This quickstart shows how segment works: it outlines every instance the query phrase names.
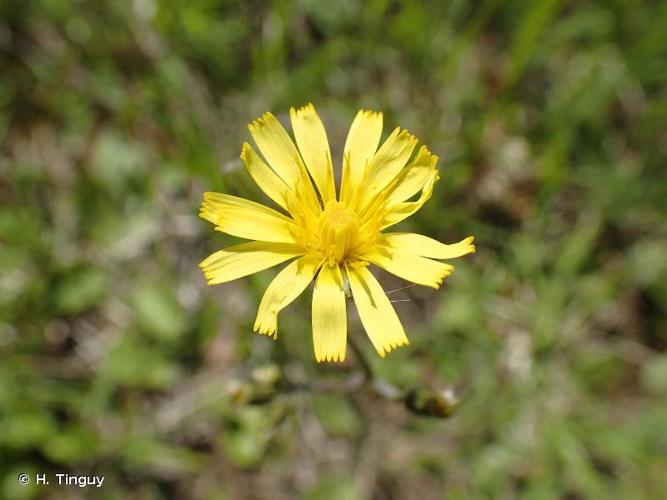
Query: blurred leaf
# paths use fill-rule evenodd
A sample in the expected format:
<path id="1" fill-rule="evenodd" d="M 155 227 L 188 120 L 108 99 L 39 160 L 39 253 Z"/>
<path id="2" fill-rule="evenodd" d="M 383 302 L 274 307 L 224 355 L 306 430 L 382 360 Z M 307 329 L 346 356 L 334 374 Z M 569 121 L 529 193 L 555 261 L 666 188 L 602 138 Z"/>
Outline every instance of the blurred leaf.
<path id="1" fill-rule="evenodd" d="M 75 464 L 85 460 L 96 456 L 98 448 L 98 434 L 80 425 L 76 425 L 72 424 L 64 427 L 60 427 L 56 432 L 52 432 L 45 440 L 42 446 L 43 451 L 50 460 L 60 464 Z"/>
<path id="2" fill-rule="evenodd" d="M 250 468 L 259 464 L 265 451 L 268 416 L 260 407 L 241 407 L 236 415 L 227 423 L 220 436 L 222 446 L 232 461 L 242 468 Z"/>
<path id="3" fill-rule="evenodd" d="M 105 297 L 108 291 L 109 281 L 107 276 L 103 270 L 91 267 L 79 267 L 67 272 L 58 284 L 53 292 L 56 308 L 58 312 L 68 314 L 77 314 L 98 305 Z"/>
<path id="4" fill-rule="evenodd" d="M 362 422 L 358 413 L 350 403 L 343 396 L 319 394 L 314 394 L 312 399 L 315 412 L 323 428 L 330 434 L 334 436 L 353 436 L 358 435 L 362 428 Z"/>
<path id="5" fill-rule="evenodd" d="M 667 392 L 667 355 L 662 355 L 656 356 L 642 366 L 641 375 L 641 379 L 642 387 L 647 391 L 659 397 L 664 396 Z"/>
<path id="6" fill-rule="evenodd" d="M 587 215 L 572 231 L 568 232 L 562 245 L 557 255 L 554 267 L 554 271 L 559 274 L 571 275 L 579 271 L 586 261 L 594 251 L 595 240 L 598 235 L 601 228 L 601 223 L 600 218 L 595 215 Z"/>
<path id="7" fill-rule="evenodd" d="M 561 0 L 547 0 L 538 2 L 530 3 L 525 10 L 521 11 L 521 15 L 518 20 L 518 26 L 510 52 L 511 68 L 506 77 L 506 84 L 511 84 L 519 78 L 525 66 L 530 60 L 530 56 L 539 46 L 539 38 L 542 33 L 549 25 L 554 16 L 556 15 L 561 4 Z"/>
<path id="8" fill-rule="evenodd" d="M 49 413 L 44 411 L 35 412 L 21 411 L 12 411 L 1 420 L 4 431 L 3 432 L 0 441 L 13 448 L 31 448 L 40 445 L 56 432 L 53 419 Z"/>
<path id="9" fill-rule="evenodd" d="M 21 500 L 26 499 L 39 498 L 38 493 L 44 488 L 36 484 L 35 479 L 37 473 L 43 473 L 32 465 L 25 462 L 21 464 L 13 464 L 3 471 L 2 481 L 0 484 L 0 493 L 4 499 L 13 500 Z M 29 478 L 29 482 L 25 484 L 19 482 L 18 478 L 20 474 L 28 474 Z"/>
<path id="10" fill-rule="evenodd" d="M 667 259 L 664 258 L 667 253 L 667 245 L 666 241 L 644 240 L 633 247 L 632 251 L 629 256 L 629 264 L 632 281 L 643 287 L 647 287 L 659 281 L 664 280 L 667 275 Z"/>
<path id="11" fill-rule="evenodd" d="M 133 293 L 133 306 L 137 322 L 145 331 L 159 340 L 172 341 L 183 335 L 188 326 L 187 318 L 175 295 L 175 291 L 167 285 L 156 283 L 145 282 L 137 285 Z"/>
<path id="12" fill-rule="evenodd" d="M 303 500 L 352 500 L 361 499 L 362 496 L 354 477 L 342 476 L 333 476 L 327 475 L 320 480 L 314 487 L 303 496 Z"/>
<path id="13" fill-rule="evenodd" d="M 156 389 L 167 387 L 174 383 L 178 378 L 181 370 L 176 364 L 154 348 L 141 342 L 134 333 L 128 332 L 109 350 L 105 357 L 101 371 L 104 377 L 118 384 Z"/>
<path id="14" fill-rule="evenodd" d="M 130 179 L 140 177 L 146 173 L 146 153 L 140 144 L 125 137 L 120 133 L 112 129 L 107 129 L 100 134 L 95 142 L 91 160 L 92 175 L 101 185 L 113 192 L 119 192 Z"/>
<path id="15" fill-rule="evenodd" d="M 188 448 L 171 445 L 149 437 L 141 436 L 136 436 L 124 443 L 119 452 L 126 462 L 128 469 L 140 470 L 145 468 L 166 476 L 173 475 L 179 476 L 197 471 L 201 464 L 203 457 Z"/>

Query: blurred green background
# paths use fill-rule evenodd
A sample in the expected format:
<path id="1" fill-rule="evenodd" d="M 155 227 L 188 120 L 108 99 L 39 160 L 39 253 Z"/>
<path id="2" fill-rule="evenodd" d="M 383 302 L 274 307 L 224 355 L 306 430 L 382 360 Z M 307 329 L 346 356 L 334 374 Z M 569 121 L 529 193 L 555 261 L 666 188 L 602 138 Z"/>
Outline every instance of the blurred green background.
<path id="1" fill-rule="evenodd" d="M 25 498 L 511 499 L 665 498 L 667 494 L 667 3 L 629 0 L 597 1 L 319 1 L 1 0 L 0 5 L 0 498 Z M 451 242 L 475 234 L 478 252 L 455 262 L 457 269 L 440 291 L 411 287 L 391 294 L 412 343 L 382 360 L 374 354 L 351 307 L 349 334 L 359 339 L 377 376 L 402 390 L 418 387 L 454 390 L 461 403 L 448 420 L 418 416 L 367 387 L 347 383 L 360 369 L 352 351 L 344 365 L 315 365 L 310 335 L 309 291 L 282 314 L 279 341 L 249 333 L 261 295 L 276 269 L 222 286 L 207 287 L 196 263 L 231 241 L 196 216 L 203 191 L 216 190 L 264 201 L 237 159 L 250 120 L 270 109 L 287 124 L 287 110 L 310 101 L 316 105 L 327 127 L 338 166 L 347 128 L 359 107 L 384 111 L 386 129 L 405 126 L 440 156 L 441 181 L 426 208 L 400 226 Z M 104 474 L 100 490 L 35 485 L 34 473 Z M 402 281 L 377 272 L 386 289 L 403 287 Z M 29 485 L 17 484 L 22 471 L 34 478 Z"/>

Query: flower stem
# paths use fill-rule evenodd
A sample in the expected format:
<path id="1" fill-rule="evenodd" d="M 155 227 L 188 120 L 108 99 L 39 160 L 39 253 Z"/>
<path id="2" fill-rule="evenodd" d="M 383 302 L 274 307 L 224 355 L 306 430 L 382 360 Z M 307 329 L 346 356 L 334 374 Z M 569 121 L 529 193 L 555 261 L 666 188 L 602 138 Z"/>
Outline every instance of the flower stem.
<path id="1" fill-rule="evenodd" d="M 371 381 L 375 379 L 375 376 L 373 372 L 372 368 L 359 344 L 357 339 L 353 336 L 348 336 L 348 339 L 358 361 L 366 381 Z"/>

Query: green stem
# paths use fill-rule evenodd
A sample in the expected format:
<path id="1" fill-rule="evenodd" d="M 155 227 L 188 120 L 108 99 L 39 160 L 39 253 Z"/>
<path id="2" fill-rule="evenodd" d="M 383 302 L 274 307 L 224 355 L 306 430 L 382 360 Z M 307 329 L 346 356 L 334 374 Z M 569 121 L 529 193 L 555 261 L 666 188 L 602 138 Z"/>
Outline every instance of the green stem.
<path id="1" fill-rule="evenodd" d="M 358 343 L 357 339 L 355 337 L 350 335 L 348 339 L 362 370 L 362 371 L 367 382 L 376 379 L 371 366 L 364 354 L 362 349 Z"/>

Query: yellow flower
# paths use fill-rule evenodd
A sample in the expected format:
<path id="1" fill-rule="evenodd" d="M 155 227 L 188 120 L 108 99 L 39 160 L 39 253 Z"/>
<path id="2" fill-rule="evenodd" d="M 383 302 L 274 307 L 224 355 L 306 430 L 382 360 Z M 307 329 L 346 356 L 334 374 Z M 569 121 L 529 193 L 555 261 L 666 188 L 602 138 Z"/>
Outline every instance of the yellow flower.
<path id="1" fill-rule="evenodd" d="M 412 158 L 418 140 L 404 129 L 396 128 L 378 149 L 382 131 L 382 113 L 358 111 L 345 142 L 340 188 L 337 197 L 330 150 L 324 127 L 313 105 L 309 104 L 297 110 L 290 109 L 291 122 L 298 149 L 279 121 L 269 112 L 248 125 L 249 131 L 265 160 L 246 142 L 240 155 L 249 174 L 259 186 L 285 213 L 242 198 L 218 193 L 205 193 L 200 216 L 214 224 L 216 230 L 252 241 L 232 246 L 208 256 L 200 265 L 210 285 L 231 281 L 293 259 L 273 280 L 263 295 L 253 331 L 277 337 L 277 314 L 289 304 L 315 279 L 312 303 L 312 326 L 314 350 L 317 361 L 341 361 L 345 359 L 347 334 L 346 289 L 353 297 L 363 325 L 379 356 L 409 342 L 388 297 L 367 267 L 371 263 L 413 283 L 438 288 L 454 268 L 435 259 L 449 259 L 475 252 L 472 236 L 450 246 L 420 234 L 382 231 L 412 215 L 428 200 L 439 177 L 436 166 L 438 158 L 423 145 Z"/>

